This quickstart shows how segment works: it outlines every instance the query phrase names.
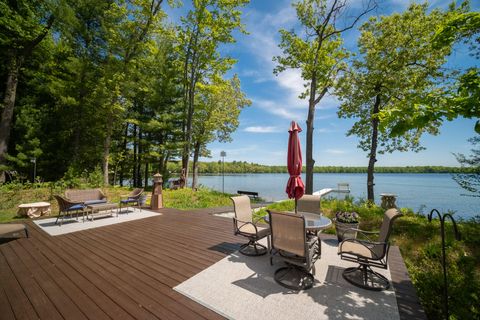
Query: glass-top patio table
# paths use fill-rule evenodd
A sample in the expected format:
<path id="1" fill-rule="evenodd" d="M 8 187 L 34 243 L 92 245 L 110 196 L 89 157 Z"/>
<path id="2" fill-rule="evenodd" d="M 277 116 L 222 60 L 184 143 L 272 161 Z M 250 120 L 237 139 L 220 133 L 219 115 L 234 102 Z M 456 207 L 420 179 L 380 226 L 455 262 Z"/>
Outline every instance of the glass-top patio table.
<path id="1" fill-rule="evenodd" d="M 315 232 L 321 231 L 331 226 L 332 222 L 330 219 L 322 215 L 314 214 L 316 213 L 304 212 L 297 212 L 296 214 L 301 215 L 303 215 L 305 219 L 305 225 L 306 231 L 317 231 Z M 264 217 L 264 218 L 266 222 L 269 222 L 269 217 L 268 215 Z M 295 214 L 295 212 L 287 212 L 289 213 L 293 213 Z"/>

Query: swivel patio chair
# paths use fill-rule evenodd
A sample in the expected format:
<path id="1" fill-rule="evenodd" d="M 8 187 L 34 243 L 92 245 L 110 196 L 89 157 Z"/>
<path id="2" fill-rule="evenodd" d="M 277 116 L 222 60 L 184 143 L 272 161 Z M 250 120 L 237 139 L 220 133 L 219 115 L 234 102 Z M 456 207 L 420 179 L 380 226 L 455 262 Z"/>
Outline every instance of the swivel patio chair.
<path id="1" fill-rule="evenodd" d="M 249 197 L 247 195 L 231 197 L 234 206 L 235 216 L 233 219 L 234 229 L 234 235 L 240 235 L 249 239 L 248 243 L 241 245 L 239 252 L 248 256 L 258 256 L 266 254 L 269 249 L 257 241 L 270 235 L 270 229 L 267 225 L 261 226 L 257 224 L 260 219 L 253 221 L 252 216 L 252 210 Z"/>
<path id="2" fill-rule="evenodd" d="M 319 257 L 318 250 L 319 240 L 316 235 L 311 236 L 306 233 L 305 224 L 305 218 L 301 215 L 280 212 L 268 211 L 271 233 L 271 247 L 270 264 L 273 265 L 273 260 L 276 256 L 285 262 L 288 266 L 280 268 L 275 271 L 274 278 L 277 283 L 287 288 L 295 290 L 305 290 L 310 288 L 314 285 L 315 264 Z"/>
<path id="3" fill-rule="evenodd" d="M 320 215 L 322 215 L 321 208 L 321 196 L 319 195 L 304 195 L 299 199 L 297 201 L 297 212 L 303 212 L 312 213 Z M 308 231 L 306 232 L 310 235 L 317 235 L 318 237 L 318 248 L 319 256 L 321 253 L 321 244 L 320 233 L 318 232 L 314 232 Z"/>
<path id="4" fill-rule="evenodd" d="M 379 232 L 370 232 L 354 228 L 346 230 L 354 230 L 365 236 L 368 240 L 352 239 L 346 239 L 339 244 L 338 253 L 341 257 L 341 259 L 359 263 L 359 267 L 351 267 L 344 270 L 343 275 L 344 279 L 354 285 L 365 289 L 377 291 L 385 290 L 389 288 L 390 284 L 388 279 L 379 273 L 372 270 L 372 266 L 384 269 L 388 269 L 388 255 L 390 246 L 389 239 L 393 226 L 393 222 L 402 215 L 398 209 L 394 208 L 385 212 L 383 221 Z M 367 235 L 379 234 L 377 242 L 370 240 Z"/>
<path id="5" fill-rule="evenodd" d="M 133 207 L 135 211 L 135 206 L 133 206 L 135 203 L 139 210 L 140 208 L 140 198 L 144 191 L 144 189 L 142 188 L 135 188 L 131 193 L 126 196 L 123 196 L 127 199 L 124 199 L 120 200 L 120 207 L 119 209 L 121 213 L 122 205 L 126 205 L 127 206 L 132 203 L 132 207 Z"/>
<path id="6" fill-rule="evenodd" d="M 76 218 L 78 221 L 78 213 L 81 212 L 83 217 L 84 217 L 84 210 L 86 206 L 84 202 L 76 202 L 68 200 L 60 196 L 56 195 L 54 195 L 58 203 L 59 207 L 59 213 L 55 222 L 55 224 L 57 224 L 60 217 L 62 218 L 60 222 L 60 227 L 63 223 L 63 219 L 64 221 L 65 215 L 70 215 L 71 218 L 73 213 L 76 213 Z"/>
<path id="7" fill-rule="evenodd" d="M 318 195 L 304 195 L 299 199 L 297 201 L 297 212 L 306 212 L 313 213 L 321 215 L 320 204 L 321 197 Z"/>

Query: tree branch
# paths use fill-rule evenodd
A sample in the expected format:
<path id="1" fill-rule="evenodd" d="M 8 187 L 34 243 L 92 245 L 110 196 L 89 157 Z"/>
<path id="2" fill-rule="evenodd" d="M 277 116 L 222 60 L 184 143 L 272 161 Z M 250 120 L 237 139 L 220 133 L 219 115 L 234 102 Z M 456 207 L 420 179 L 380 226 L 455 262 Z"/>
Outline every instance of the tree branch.
<path id="1" fill-rule="evenodd" d="M 339 34 L 344 32 L 353 28 L 360 19 L 364 16 L 377 8 L 377 2 L 374 0 L 369 0 L 365 10 L 355 18 L 355 19 L 350 25 L 345 27 L 342 29 L 336 29 L 326 35 L 325 34 L 325 39 L 330 37 L 336 34 Z"/>

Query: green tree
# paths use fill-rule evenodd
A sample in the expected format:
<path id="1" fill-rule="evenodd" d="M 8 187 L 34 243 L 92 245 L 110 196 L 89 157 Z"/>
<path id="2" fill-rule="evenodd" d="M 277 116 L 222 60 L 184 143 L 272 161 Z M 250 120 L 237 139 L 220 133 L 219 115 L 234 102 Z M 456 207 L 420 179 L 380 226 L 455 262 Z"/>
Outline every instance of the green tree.
<path id="1" fill-rule="evenodd" d="M 389 121 L 395 118 L 395 125 L 392 129 L 392 134 L 400 135 L 409 130 L 430 125 L 435 122 L 438 126 L 445 120 L 452 120 L 458 117 L 476 119 L 480 117 L 480 73 L 480 69 L 476 66 L 472 66 L 461 72 L 457 70 L 451 71 L 454 82 L 447 82 L 429 95 L 418 99 L 406 114 L 404 109 L 395 109 L 382 111 L 382 117 Z M 468 12 L 468 2 L 464 2 L 460 7 L 452 11 L 448 18 L 443 23 L 438 25 L 432 43 L 433 50 L 440 50 L 444 47 L 451 47 L 453 44 L 463 42 L 470 46 L 470 53 L 476 60 L 480 59 L 480 12 Z M 480 121 L 476 120 L 475 131 L 480 134 Z"/>
<path id="2" fill-rule="evenodd" d="M 472 193 L 472 196 L 480 197 L 480 136 L 476 136 L 468 140 L 473 144 L 473 149 L 471 149 L 471 155 L 467 156 L 463 154 L 455 154 L 457 161 L 461 164 L 462 168 L 465 167 L 473 169 L 473 171 L 469 173 L 459 173 L 454 175 L 453 178 L 462 188 Z"/>
<path id="3" fill-rule="evenodd" d="M 335 0 L 329 2 L 325 0 L 303 0 L 293 4 L 302 27 L 301 31 L 297 33 L 293 30 L 280 30 L 281 36 L 280 47 L 283 51 L 283 55 L 273 58 L 279 64 L 273 71 L 277 75 L 289 68 L 300 69 L 306 90 L 299 98 L 308 98 L 307 134 L 306 139 L 306 193 L 310 195 L 313 191 L 313 170 L 315 161 L 313 157 L 313 139 L 315 108 L 334 85 L 341 70 L 345 68 L 344 60 L 348 57 L 348 53 L 342 46 L 341 34 L 354 27 L 361 18 L 376 7 L 375 1 L 368 1 L 366 7 L 349 24 L 341 26 L 340 22 L 347 18 L 348 0 Z"/>
<path id="4" fill-rule="evenodd" d="M 193 9 L 189 11 L 186 17 L 182 18 L 182 24 L 179 29 L 178 36 L 180 40 L 179 51 L 183 68 L 183 106 L 184 110 L 183 131 L 183 138 L 182 167 L 185 171 L 186 177 L 188 177 L 189 163 L 191 152 L 193 131 L 192 131 L 197 85 L 209 78 L 212 74 L 219 73 L 223 74 L 230 69 L 235 61 L 229 57 L 221 57 L 218 48 L 220 44 L 236 42 L 232 34 L 235 29 L 245 32 L 241 20 L 241 13 L 239 9 L 247 4 L 250 0 L 193 0 Z"/>
<path id="5" fill-rule="evenodd" d="M 34 49 L 46 38 L 50 31 L 55 20 L 55 13 L 61 12 L 62 1 L 27 1 L 23 0 L 11 1 L 2 0 L 0 3 L 0 11 L 2 14 L 0 17 L 0 51 L 2 51 L 2 63 L 5 63 L 6 83 L 2 97 L 0 125 L 0 167 L 5 165 L 12 125 L 16 96 L 16 92 L 21 68 L 24 63 L 31 55 Z M 0 168 L 0 182 L 5 181 L 4 169 Z"/>
<path id="6" fill-rule="evenodd" d="M 209 142 L 216 140 L 223 142 L 231 141 L 231 133 L 235 131 L 239 124 L 238 118 L 242 109 L 252 103 L 245 96 L 241 90 L 239 78 L 235 74 L 232 79 L 228 81 L 224 80 L 219 75 L 212 77 L 212 82 L 208 84 L 199 84 L 198 91 L 197 104 L 193 126 L 193 135 L 194 153 L 192 167 L 193 174 L 192 185 L 193 189 L 197 187 L 198 175 L 198 160 L 202 150 L 204 157 L 209 155 L 206 146 Z"/>
<path id="7" fill-rule="evenodd" d="M 135 85 L 127 80 L 133 76 L 129 73 L 136 70 L 135 64 L 146 55 L 148 56 L 153 48 L 155 32 L 158 31 L 163 14 L 161 7 L 163 0 L 132 0 L 128 1 L 121 1 L 117 4 L 113 4 L 110 10 L 112 16 L 119 16 L 115 23 L 106 25 L 108 43 L 109 41 L 107 71 L 102 82 L 104 86 L 99 89 L 105 101 L 102 105 L 104 118 L 104 134 L 102 167 L 105 185 L 109 183 L 109 172 L 110 150 L 115 126 L 121 115 L 129 105 L 128 98 L 132 96 L 126 91 Z"/>
<path id="8" fill-rule="evenodd" d="M 404 13 L 396 13 L 389 16 L 373 17 L 361 27 L 361 34 L 358 43 L 361 56 L 353 61 L 351 69 L 342 77 L 337 94 L 342 102 L 338 113 L 339 117 L 358 119 L 346 135 L 357 135 L 360 139 L 358 147 L 367 152 L 369 160 L 367 176 L 367 196 L 369 201 L 374 202 L 374 174 L 376 158 L 378 153 L 413 150 L 418 151 L 422 149 L 419 139 L 423 132 L 438 133 L 438 128 L 433 123 L 424 127 L 404 132 L 401 136 L 394 136 L 390 133 L 395 122 L 386 120 L 380 116 L 382 111 L 394 109 L 406 111 L 420 97 L 425 97 L 435 89 L 435 83 L 444 76 L 440 70 L 450 49 L 449 47 L 443 47 L 439 50 L 433 50 L 431 44 L 436 29 L 447 15 L 437 9 L 427 14 L 428 4 L 424 4 L 411 4 Z"/>

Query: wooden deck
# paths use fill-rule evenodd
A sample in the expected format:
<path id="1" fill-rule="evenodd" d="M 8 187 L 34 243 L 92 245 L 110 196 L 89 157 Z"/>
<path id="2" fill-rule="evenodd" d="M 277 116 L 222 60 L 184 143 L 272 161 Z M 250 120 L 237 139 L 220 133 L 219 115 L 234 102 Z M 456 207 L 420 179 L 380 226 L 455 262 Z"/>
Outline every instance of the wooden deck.
<path id="1" fill-rule="evenodd" d="M 162 216 L 133 221 L 54 237 L 49 236 L 29 221 L 30 239 L 24 238 L 0 244 L 0 319 L 7 319 L 211 319 L 221 319 L 221 316 L 171 289 L 239 248 L 240 239 L 232 235 L 232 225 L 230 220 L 208 214 L 206 210 L 194 212 L 186 212 L 170 209 L 161 209 Z M 394 286 L 404 290 L 399 303 L 402 318 L 424 318 L 413 288 L 409 287 L 408 273 L 401 269 L 392 271 Z M 397 260 L 404 267 L 398 249 Z M 395 249 L 391 260 L 395 260 Z"/>

